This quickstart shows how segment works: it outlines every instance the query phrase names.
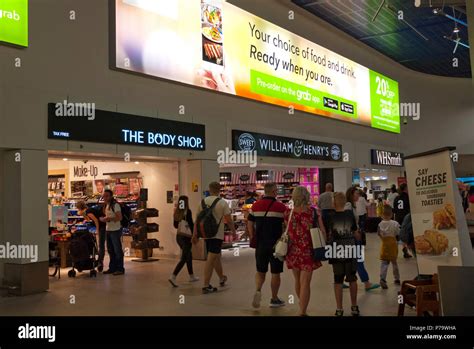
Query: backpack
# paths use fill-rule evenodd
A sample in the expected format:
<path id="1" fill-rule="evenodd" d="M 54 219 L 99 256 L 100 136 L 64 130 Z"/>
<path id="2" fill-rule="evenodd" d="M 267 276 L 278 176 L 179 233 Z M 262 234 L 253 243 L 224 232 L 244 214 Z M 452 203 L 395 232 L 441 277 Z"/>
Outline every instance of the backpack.
<path id="1" fill-rule="evenodd" d="M 97 204 L 89 207 L 90 213 L 91 213 L 98 219 L 105 216 L 103 205 L 99 204 Z"/>
<path id="2" fill-rule="evenodd" d="M 213 238 L 216 236 L 223 217 L 217 222 L 213 214 L 213 210 L 220 198 L 216 198 L 210 207 L 207 206 L 204 199 L 201 201 L 202 211 L 198 215 L 196 220 L 197 228 L 198 235 L 202 238 Z"/>
<path id="3" fill-rule="evenodd" d="M 411 217 L 411 214 L 407 214 L 403 220 L 403 222 L 400 228 L 400 234 L 399 232 L 400 240 L 403 242 L 409 245 L 414 244 L 413 229 Z"/>
<path id="4" fill-rule="evenodd" d="M 92 213 L 97 219 L 99 223 L 99 229 L 105 229 L 106 225 L 106 223 L 101 221 L 100 219 L 101 217 L 105 217 L 105 213 L 103 207 L 103 205 L 97 204 L 96 205 L 90 206 L 88 209 L 88 213 Z M 93 221 L 89 221 L 87 222 L 91 227 L 95 227 L 95 225 Z"/>
<path id="5" fill-rule="evenodd" d="M 122 218 L 120 222 L 122 228 L 127 228 L 129 227 L 132 215 L 131 208 L 125 204 L 119 204 L 121 210 Z M 115 204 L 111 206 L 111 210 L 115 213 L 114 208 Z M 105 210 L 105 205 L 104 208 Z"/>

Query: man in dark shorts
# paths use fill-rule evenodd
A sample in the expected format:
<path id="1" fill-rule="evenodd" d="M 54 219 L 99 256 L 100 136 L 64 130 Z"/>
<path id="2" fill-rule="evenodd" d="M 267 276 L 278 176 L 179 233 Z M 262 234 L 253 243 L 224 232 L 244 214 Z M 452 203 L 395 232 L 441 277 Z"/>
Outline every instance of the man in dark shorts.
<path id="1" fill-rule="evenodd" d="M 327 248 L 331 249 L 332 255 L 328 262 L 333 265 L 334 281 L 334 287 L 337 305 L 336 316 L 343 316 L 343 283 L 345 279 L 349 284 L 352 308 L 351 306 L 351 312 L 354 317 L 360 314 L 357 302 L 357 258 L 359 257 L 347 252 L 356 252 L 356 238 L 360 239 L 356 222 L 353 212 L 344 210 L 346 199 L 343 193 L 338 192 L 334 194 L 334 200 L 335 212 L 328 218 L 328 244 Z M 342 255 L 338 254 L 340 249 L 345 251 Z M 345 247 L 353 247 L 351 250 Z"/>
<path id="2" fill-rule="evenodd" d="M 202 290 L 203 294 L 215 293 L 219 290 L 210 284 L 213 272 L 215 270 L 219 278 L 219 286 L 224 287 L 228 279 L 224 274 L 221 259 L 222 255 L 221 251 L 224 238 L 225 223 L 226 223 L 234 236 L 236 232 L 234 224 L 231 214 L 230 208 L 226 201 L 220 198 L 220 184 L 217 182 L 211 182 L 209 185 L 209 191 L 210 195 L 204 199 L 204 202 L 207 207 L 211 207 L 215 200 L 216 202 L 212 213 L 215 219 L 219 224 L 218 231 L 214 238 L 205 238 L 207 257 L 204 272 L 204 284 Z M 194 225 L 193 242 L 196 243 L 198 238 L 197 235 L 197 224 Z M 200 204 L 197 211 L 198 216 L 203 208 Z"/>
<path id="3" fill-rule="evenodd" d="M 334 212 L 333 195 L 334 195 L 333 191 L 333 187 L 332 183 L 328 182 L 325 186 L 325 192 L 320 195 L 318 199 L 318 206 L 321 211 L 322 219 L 325 229 L 327 229 L 327 225 L 328 217 Z"/>
<path id="4" fill-rule="evenodd" d="M 275 183 L 267 183 L 264 188 L 265 196 L 254 203 L 248 217 L 248 229 L 251 240 L 256 237 L 256 249 L 255 253 L 257 273 L 255 278 L 256 282 L 256 290 L 252 304 L 254 308 L 259 308 L 261 300 L 261 290 L 265 280 L 269 264 L 272 276 L 271 283 L 272 297 L 270 303 L 270 307 L 281 307 L 286 303 L 278 298 L 278 293 L 281 281 L 280 275 L 283 271 L 283 262 L 273 256 L 274 246 L 283 233 L 283 223 L 286 206 L 280 202 L 276 200 L 277 191 L 277 187 Z"/>

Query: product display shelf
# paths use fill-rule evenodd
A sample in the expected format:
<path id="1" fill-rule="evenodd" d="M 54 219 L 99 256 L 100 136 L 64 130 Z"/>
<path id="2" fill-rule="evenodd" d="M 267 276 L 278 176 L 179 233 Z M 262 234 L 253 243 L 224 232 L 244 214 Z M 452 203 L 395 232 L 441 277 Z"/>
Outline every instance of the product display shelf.
<path id="1" fill-rule="evenodd" d="M 224 236 L 223 249 L 227 249 L 235 247 L 238 245 L 241 246 L 245 246 L 249 244 L 247 237 L 246 239 L 247 229 L 247 222 L 248 208 L 236 208 L 232 209 L 231 215 L 233 219 L 237 234 L 237 236 L 233 236 L 231 230 L 226 226 Z"/>
<path id="2" fill-rule="evenodd" d="M 51 199 L 55 197 L 63 195 L 66 189 L 66 180 L 65 175 L 48 175 L 48 198 Z"/>
<path id="3" fill-rule="evenodd" d="M 220 183 L 222 184 L 221 192 L 221 196 L 228 200 L 235 199 L 239 199 L 245 196 L 248 191 L 252 192 L 256 191 L 256 186 L 253 184 L 224 184 Z"/>
<path id="4" fill-rule="evenodd" d="M 314 206 L 317 204 L 320 193 L 319 185 L 320 187 L 319 178 L 319 168 L 300 168 L 298 172 L 299 174 L 299 185 L 306 187 L 306 188 L 310 194 L 311 202 Z"/>
<path id="5" fill-rule="evenodd" d="M 153 249 L 161 247 L 158 239 L 149 239 L 147 234 L 159 232 L 159 225 L 156 223 L 149 223 L 147 219 L 159 217 L 159 211 L 154 208 L 146 208 L 146 199 L 140 203 L 139 209 L 134 212 L 133 217 L 136 223 L 130 226 L 130 231 L 132 238 L 131 246 L 134 250 L 137 258 L 131 260 L 135 262 L 153 262 L 159 260 L 156 258 L 152 258 L 153 254 Z"/>
<path id="6" fill-rule="evenodd" d="M 286 183 L 277 183 L 277 199 L 283 203 L 287 203 L 291 200 L 291 196 L 294 188 L 299 185 L 299 183 L 295 181 L 296 182 Z M 262 191 L 263 193 L 263 188 Z"/>

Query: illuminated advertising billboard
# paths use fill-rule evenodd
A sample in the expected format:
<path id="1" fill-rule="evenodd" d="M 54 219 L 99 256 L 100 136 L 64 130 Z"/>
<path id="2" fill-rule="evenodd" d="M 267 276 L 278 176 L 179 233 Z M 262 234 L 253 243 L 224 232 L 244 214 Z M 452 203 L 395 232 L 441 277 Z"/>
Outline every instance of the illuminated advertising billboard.
<path id="1" fill-rule="evenodd" d="M 276 105 L 293 108 L 306 112 L 398 133 L 400 129 L 398 83 L 357 63 L 222 0 L 111 0 L 112 7 L 113 56 L 111 64 L 113 68 L 158 77 Z"/>
<path id="2" fill-rule="evenodd" d="M 20 46 L 27 47 L 28 45 L 28 0 L 0 0 L 0 42 L 3 42 Z"/>

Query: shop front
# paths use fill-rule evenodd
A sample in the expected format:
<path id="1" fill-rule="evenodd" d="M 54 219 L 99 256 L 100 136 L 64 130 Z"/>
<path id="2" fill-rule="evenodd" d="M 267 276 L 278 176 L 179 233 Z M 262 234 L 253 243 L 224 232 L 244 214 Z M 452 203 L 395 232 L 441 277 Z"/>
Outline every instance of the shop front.
<path id="1" fill-rule="evenodd" d="M 278 190 L 277 199 L 287 205 L 291 205 L 291 197 L 293 189 L 297 186 L 305 186 L 310 194 L 311 205 L 317 205 L 319 195 L 324 189 L 325 183 L 334 183 L 333 167 L 340 167 L 343 159 L 342 144 L 332 143 L 260 133 L 252 131 L 232 130 L 232 149 L 235 159 L 251 159 L 255 160 L 245 164 L 241 161 L 226 161 L 219 161 L 220 169 L 221 196 L 228 202 L 237 225 L 238 236 L 234 237 L 229 233 L 226 237 L 226 243 L 228 247 L 246 243 L 248 237 L 246 233 L 246 219 L 253 202 L 264 195 L 264 187 L 266 183 L 272 182 L 276 184 Z M 251 154 L 245 158 L 244 154 Z M 226 160 L 232 160 L 231 156 Z"/>
<path id="2" fill-rule="evenodd" d="M 373 200 L 375 201 L 379 199 L 385 200 L 393 185 L 394 185 L 398 188 L 405 181 L 403 153 L 377 149 L 370 149 L 370 166 L 356 169 L 353 170 L 353 184 L 368 189 L 367 194 L 369 200 Z"/>
<path id="3" fill-rule="evenodd" d="M 105 189 L 113 190 L 116 199 L 130 223 L 130 227 L 124 227 L 123 232 L 124 236 L 123 240 L 125 257 L 147 259 L 153 256 L 153 250 L 160 247 L 160 243 L 162 239 L 160 232 L 169 232 L 173 230 L 171 219 L 160 219 L 160 216 L 172 217 L 174 205 L 179 194 L 179 161 L 135 161 L 125 162 L 103 157 L 90 157 L 83 154 L 67 155 L 51 154 L 48 160 L 48 202 L 49 224 L 52 241 L 58 242 L 58 248 L 61 259 L 61 267 L 71 267 L 71 259 L 68 251 L 71 233 L 84 230 L 97 233 L 93 222 L 86 223 L 83 216 L 79 214 L 77 204 L 82 201 L 90 208 L 100 208 L 103 204 L 102 195 Z M 156 209 L 159 217 L 151 217 L 147 219 L 146 241 L 150 244 L 150 248 L 137 248 L 135 241 L 139 241 L 138 236 L 135 238 L 133 226 L 137 223 L 135 212 L 139 209 L 144 208 Z M 165 243 L 168 254 L 174 254 L 174 244 Z M 165 233 L 164 239 L 168 242 L 168 238 Z"/>
<path id="4" fill-rule="evenodd" d="M 69 249 L 71 240 L 75 232 L 86 231 L 96 235 L 96 227 L 79 214 L 77 204 L 82 201 L 90 208 L 102 207 L 104 190 L 111 189 L 129 223 L 123 229 L 123 244 L 125 256 L 134 261 L 154 261 L 153 255 L 177 256 L 180 252 L 175 240 L 175 230 L 172 219 L 174 209 L 180 195 L 190 195 L 190 204 L 197 207 L 195 196 L 200 196 L 204 183 L 208 181 L 202 170 L 204 160 L 195 158 L 206 149 L 205 125 L 93 109 L 93 117 L 78 109 L 72 109 L 68 115 L 66 108 L 74 107 L 74 103 L 65 103 L 48 104 L 48 138 L 62 142 L 80 142 L 81 146 L 91 142 L 107 145 L 123 146 L 123 154 L 117 151 L 96 153 L 73 151 L 50 150 L 48 160 L 48 220 L 53 253 L 60 257 L 60 267 L 71 267 Z M 139 216 L 143 209 L 154 213 L 146 217 Z M 166 156 L 159 156 L 162 150 L 167 150 Z M 196 257 L 202 256 L 202 251 L 196 250 Z"/>

